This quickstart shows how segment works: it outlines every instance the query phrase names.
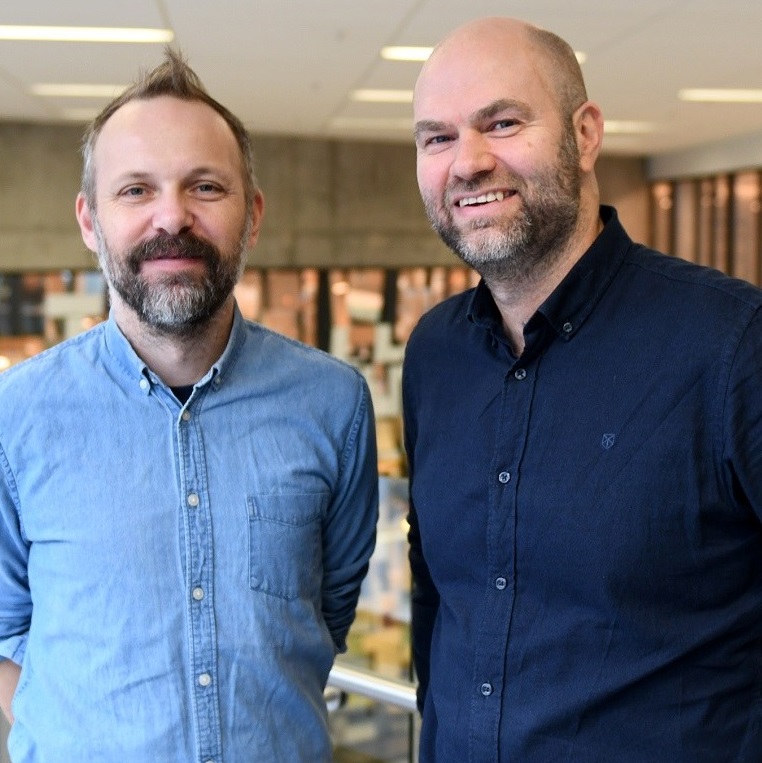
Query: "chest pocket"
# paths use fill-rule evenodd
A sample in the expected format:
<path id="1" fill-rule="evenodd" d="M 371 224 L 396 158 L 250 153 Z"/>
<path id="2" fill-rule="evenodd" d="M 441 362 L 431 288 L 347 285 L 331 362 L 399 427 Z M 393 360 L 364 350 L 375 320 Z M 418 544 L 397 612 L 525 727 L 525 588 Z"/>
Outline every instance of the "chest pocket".
<path id="1" fill-rule="evenodd" d="M 253 590 L 288 600 L 299 598 L 314 599 L 319 595 L 322 581 L 322 517 L 328 502 L 328 495 L 321 493 L 306 494 L 260 495 L 248 497 L 249 533 L 249 568 L 250 586 Z"/>

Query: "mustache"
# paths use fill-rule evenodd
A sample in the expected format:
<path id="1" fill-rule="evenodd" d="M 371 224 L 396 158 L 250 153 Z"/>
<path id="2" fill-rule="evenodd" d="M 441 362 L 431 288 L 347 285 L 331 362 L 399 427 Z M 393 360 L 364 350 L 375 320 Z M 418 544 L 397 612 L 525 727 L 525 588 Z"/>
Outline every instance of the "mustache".
<path id="1" fill-rule="evenodd" d="M 210 267 L 215 267 L 220 259 L 220 252 L 213 244 L 190 233 L 185 233 L 177 235 L 160 234 L 148 240 L 135 245 L 129 252 L 127 256 L 127 263 L 133 272 L 137 273 L 143 262 L 159 259 L 197 259 L 201 260 Z"/>

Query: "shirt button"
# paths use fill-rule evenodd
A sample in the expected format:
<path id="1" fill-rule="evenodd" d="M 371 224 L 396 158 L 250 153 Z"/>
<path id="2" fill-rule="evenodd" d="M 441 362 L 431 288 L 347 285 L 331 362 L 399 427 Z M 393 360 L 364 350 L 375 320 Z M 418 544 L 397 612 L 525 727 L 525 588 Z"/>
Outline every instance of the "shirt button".
<path id="1" fill-rule="evenodd" d="M 139 383 L 140 388 L 145 391 L 149 389 L 150 385 L 149 381 L 142 377 Z"/>
<path id="2" fill-rule="evenodd" d="M 495 581 L 495 586 L 498 590 L 502 591 L 506 588 L 507 584 L 507 580 L 503 577 L 498 577 Z"/>
<path id="3" fill-rule="evenodd" d="M 573 325 L 569 322 L 565 322 L 567 323 L 564 323 L 562 328 L 564 332 L 568 334 L 572 332 L 573 330 Z"/>
<path id="4" fill-rule="evenodd" d="M 499 473 L 498 478 L 499 482 L 503 484 L 505 484 L 509 482 L 511 478 L 511 474 L 506 471 L 504 471 Z"/>
<path id="5" fill-rule="evenodd" d="M 190 412 L 188 410 L 184 410 L 181 415 L 182 420 L 186 422 L 190 420 L 191 416 Z"/>
<path id="6" fill-rule="evenodd" d="M 480 691 L 483 696 L 487 697 L 491 695 L 493 691 L 493 688 L 491 684 L 485 681 L 480 687 Z"/>
<path id="7" fill-rule="evenodd" d="M 520 368 L 514 372 L 514 377 L 518 380 L 520 381 L 525 379 L 527 375 L 526 369 Z"/>
<path id="8" fill-rule="evenodd" d="M 204 598 L 205 594 L 204 589 L 200 587 L 195 587 L 192 591 L 192 596 L 196 601 L 200 601 Z"/>
<path id="9" fill-rule="evenodd" d="M 207 687 L 211 684 L 212 680 L 211 676 L 207 673 L 203 673 L 198 676 L 198 684 L 203 687 Z"/>
<path id="10" fill-rule="evenodd" d="M 194 493 L 190 493 L 187 498 L 187 502 L 189 506 L 194 507 L 194 508 L 198 506 L 200 502 L 198 495 Z"/>

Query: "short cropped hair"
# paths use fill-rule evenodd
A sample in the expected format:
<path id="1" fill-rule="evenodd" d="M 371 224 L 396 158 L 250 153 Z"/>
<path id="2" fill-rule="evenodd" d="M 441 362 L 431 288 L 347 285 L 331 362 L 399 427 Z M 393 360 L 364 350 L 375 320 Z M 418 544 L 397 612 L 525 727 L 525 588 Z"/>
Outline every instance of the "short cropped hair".
<path id="1" fill-rule="evenodd" d="M 527 34 L 529 39 L 543 54 L 549 65 L 549 75 L 558 95 L 561 114 L 569 120 L 576 110 L 588 99 L 582 71 L 573 48 L 559 36 L 547 30 L 527 24 Z"/>
<path id="2" fill-rule="evenodd" d="M 132 101 L 147 100 L 162 96 L 169 96 L 187 101 L 197 101 L 208 105 L 222 117 L 231 129 L 241 153 L 245 193 L 247 205 L 252 203 L 257 188 L 254 170 L 253 149 L 249 135 L 240 119 L 209 95 L 198 76 L 188 65 L 180 53 L 167 46 L 165 50 L 165 60 L 153 70 L 143 73 L 135 83 L 107 105 L 89 125 L 84 133 L 82 146 L 83 166 L 81 190 L 91 210 L 95 212 L 95 181 L 94 148 L 103 126 L 119 108 Z"/>

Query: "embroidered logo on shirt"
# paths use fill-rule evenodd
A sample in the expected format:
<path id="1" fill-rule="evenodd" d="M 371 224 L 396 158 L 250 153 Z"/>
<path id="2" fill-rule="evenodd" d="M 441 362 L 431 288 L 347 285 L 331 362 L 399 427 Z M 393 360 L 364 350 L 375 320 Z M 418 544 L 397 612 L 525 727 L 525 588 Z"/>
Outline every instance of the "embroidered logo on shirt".
<path id="1" fill-rule="evenodd" d="M 607 450 L 614 446 L 615 440 L 615 433 L 605 433 L 602 438 L 601 443 L 602 447 Z"/>

